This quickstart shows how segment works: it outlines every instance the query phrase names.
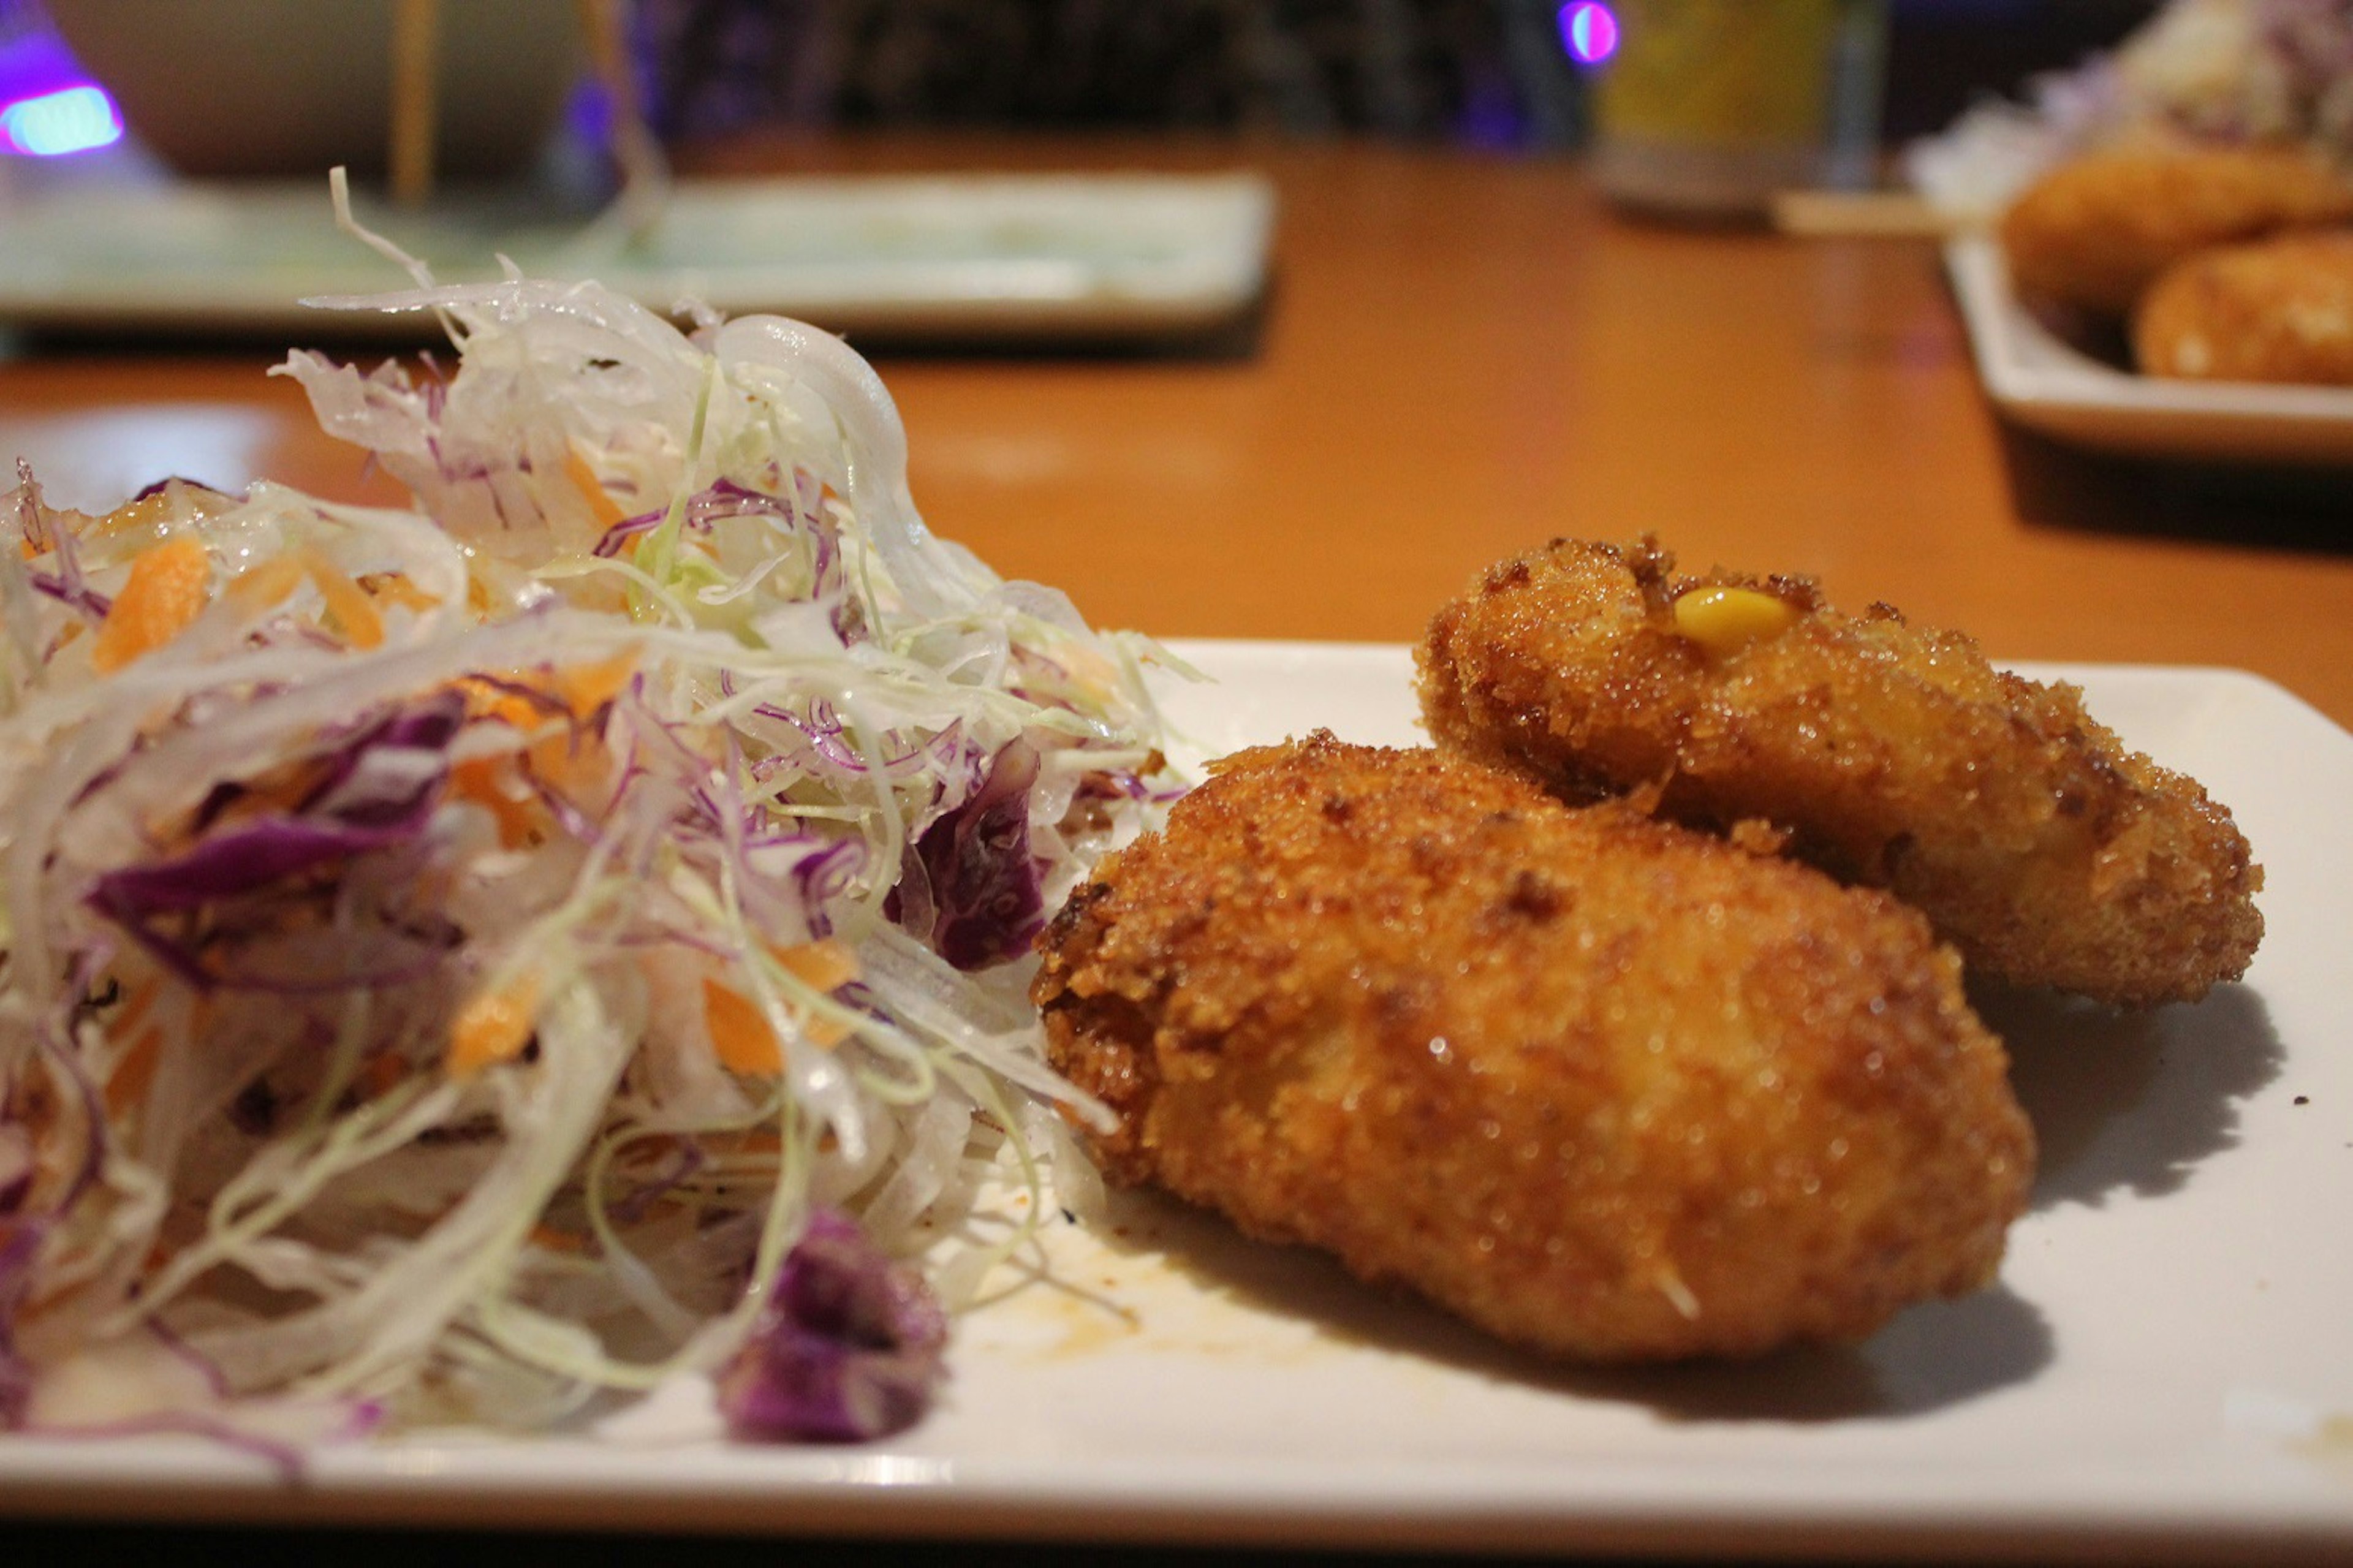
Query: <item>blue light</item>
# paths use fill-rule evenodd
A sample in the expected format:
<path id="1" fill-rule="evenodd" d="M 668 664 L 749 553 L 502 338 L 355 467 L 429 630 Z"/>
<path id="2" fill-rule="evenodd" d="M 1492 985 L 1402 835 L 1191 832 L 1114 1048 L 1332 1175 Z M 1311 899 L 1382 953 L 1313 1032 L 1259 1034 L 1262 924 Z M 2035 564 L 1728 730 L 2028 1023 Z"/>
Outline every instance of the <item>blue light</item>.
<path id="1" fill-rule="evenodd" d="M 0 109 L 0 151 L 42 156 L 56 156 L 107 146 L 122 138 L 123 123 L 111 97 L 95 84 L 82 83 L 14 101 Z"/>
<path id="2" fill-rule="evenodd" d="M 1609 58 L 1616 51 L 1620 39 L 1620 26 L 1611 7 L 1596 0 L 1575 0 L 1560 7 L 1558 14 L 1559 29 L 1565 48 L 1573 59 L 1582 65 L 1597 65 Z"/>

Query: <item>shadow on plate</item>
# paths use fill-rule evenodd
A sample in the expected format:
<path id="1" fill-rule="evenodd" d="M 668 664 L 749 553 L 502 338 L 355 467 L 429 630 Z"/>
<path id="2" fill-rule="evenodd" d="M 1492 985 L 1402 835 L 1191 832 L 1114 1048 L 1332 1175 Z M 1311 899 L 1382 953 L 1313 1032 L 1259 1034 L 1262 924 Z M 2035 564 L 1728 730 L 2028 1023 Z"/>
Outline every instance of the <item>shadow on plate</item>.
<path id="1" fill-rule="evenodd" d="M 2177 463 L 2088 452 L 2005 423 L 2000 429 L 2005 470 L 2014 510 L 2030 526 L 2057 531 L 2154 536 L 2250 548 L 2337 554 L 2353 553 L 2353 526 L 2348 525 L 2346 500 L 2353 473 L 2344 468 Z"/>
<path id="2" fill-rule="evenodd" d="M 1319 1250 L 1251 1241 L 1215 1215 L 1158 1194 L 1115 1192 L 1099 1231 L 1113 1251 L 1149 1254 L 1178 1271 L 1194 1288 L 1253 1311 L 1311 1324 L 1328 1341 L 1426 1361 L 1488 1380 L 1550 1390 L 1568 1396 L 1647 1405 L 1665 1420 L 1812 1422 L 1914 1417 L 2030 1380 L 2052 1360 L 2054 1347 L 2049 1325 L 2033 1306 L 1998 1285 L 1964 1299 L 1915 1306 L 1861 1346 L 1800 1346 L 1748 1362 L 1706 1361 L 1660 1366 L 1609 1367 L 1568 1364 L 1509 1346 L 1432 1305 L 1396 1289 L 1366 1286 Z"/>
<path id="3" fill-rule="evenodd" d="M 2032 1207 L 2044 1210 L 2069 1202 L 2098 1206 L 2113 1194 L 2156 1197 L 2178 1189 L 2200 1162 L 2236 1144 L 2240 1104 L 2274 1080 L 2284 1067 L 2284 1050 L 2258 993 L 2238 984 L 2221 987 L 2199 1003 L 2127 1013 L 2054 994 L 2020 991 L 1973 981 L 1971 1003 L 2010 1048 L 2013 1088 L 2036 1130 L 2041 1156 Z"/>

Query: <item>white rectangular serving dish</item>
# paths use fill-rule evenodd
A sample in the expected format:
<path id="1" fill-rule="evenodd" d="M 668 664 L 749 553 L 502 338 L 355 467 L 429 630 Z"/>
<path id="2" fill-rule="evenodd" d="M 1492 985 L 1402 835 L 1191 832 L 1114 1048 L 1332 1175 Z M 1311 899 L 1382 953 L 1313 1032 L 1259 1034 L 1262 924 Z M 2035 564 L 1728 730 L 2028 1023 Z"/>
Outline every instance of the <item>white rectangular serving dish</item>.
<path id="1" fill-rule="evenodd" d="M 1915 1308 L 1862 1346 L 1784 1354 L 1753 1364 L 1608 1372 L 1557 1366 L 1502 1348 L 1430 1310 L 1360 1288 L 1317 1256 L 1242 1241 L 1219 1221 L 1149 1199 L 1119 1199 L 1110 1229 L 1047 1225 L 1051 1273 L 959 1321 L 944 1405 L 904 1436 L 855 1448 L 733 1447 L 717 1439 L 706 1400 L 589 1438 L 431 1435 L 319 1451 L 299 1480 L 198 1440 L 0 1440 L 0 1514 L 988 1537 L 1734 1555 L 2099 1556 L 2110 1561 L 2343 1560 L 2353 1552 L 2353 998 L 2342 961 L 2353 918 L 2353 837 L 2342 826 L 2353 780 L 2353 738 L 2281 689 L 2235 671 L 2025 667 L 2080 682 L 2094 712 L 2164 764 L 2196 774 L 2233 811 L 2268 869 L 2265 942 L 2247 978 L 2199 1004 L 2127 1016 L 2033 996 L 1988 1000 L 2043 1149 L 2041 1179 L 1996 1287 L 1965 1300 Z M 1218 681 L 1166 692 L 1197 757 L 1322 727 L 1366 742 L 1418 741 L 1409 651 L 1394 647 L 1197 642 L 1173 645 Z"/>

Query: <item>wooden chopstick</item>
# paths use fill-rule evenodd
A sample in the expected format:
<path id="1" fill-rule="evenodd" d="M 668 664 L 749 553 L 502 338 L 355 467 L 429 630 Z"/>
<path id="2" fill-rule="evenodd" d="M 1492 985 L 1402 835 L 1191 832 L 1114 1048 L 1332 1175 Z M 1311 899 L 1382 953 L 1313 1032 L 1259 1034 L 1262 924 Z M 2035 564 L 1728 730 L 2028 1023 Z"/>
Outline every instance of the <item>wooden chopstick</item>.
<path id="1" fill-rule="evenodd" d="M 398 0 L 394 16 L 392 40 L 392 90 L 389 173 L 394 199 L 406 205 L 418 205 L 430 199 L 434 190 L 438 109 L 438 0 Z"/>
<path id="2" fill-rule="evenodd" d="M 1888 190 L 1852 191 L 1799 189 L 1777 192 L 1770 205 L 1775 228 L 1788 235 L 1818 237 L 1868 237 L 1945 238 L 1976 226 L 1978 221 L 1969 215 L 1936 206 L 1914 192 Z"/>

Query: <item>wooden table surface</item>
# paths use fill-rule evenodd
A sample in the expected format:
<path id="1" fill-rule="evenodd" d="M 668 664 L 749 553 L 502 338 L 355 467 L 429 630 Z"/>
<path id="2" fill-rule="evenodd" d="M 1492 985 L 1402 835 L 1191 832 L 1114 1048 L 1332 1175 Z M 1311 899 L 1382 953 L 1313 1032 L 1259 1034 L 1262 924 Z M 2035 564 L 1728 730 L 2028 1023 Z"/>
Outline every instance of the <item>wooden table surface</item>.
<path id="1" fill-rule="evenodd" d="M 2216 664 L 2259 671 L 2353 725 L 2353 476 L 2188 474 L 2103 461 L 2004 431 L 1980 392 L 1934 247 L 1914 240 L 1810 240 L 1630 222 L 1599 201 L 1575 163 L 1377 145 L 930 141 L 741 143 L 685 153 L 698 172 L 923 167 L 1255 167 L 1274 177 L 1281 201 L 1272 295 L 1253 327 L 1198 352 L 1140 354 L 877 353 L 910 427 L 916 498 L 936 530 L 970 544 L 1003 572 L 1063 585 L 1093 620 L 1165 634 L 1403 641 L 1482 564 L 1560 534 L 1621 538 L 1653 531 L 1688 563 L 1810 573 L 1842 604 L 1884 599 L 1921 620 L 1972 629 L 1995 658 Z M 293 385 L 264 375 L 270 346 L 175 350 L 130 342 L 95 352 L 46 343 L 0 364 L 0 457 L 25 456 L 56 492 L 92 504 L 174 470 L 231 486 L 262 474 L 342 498 L 395 499 L 346 448 L 317 434 Z"/>

